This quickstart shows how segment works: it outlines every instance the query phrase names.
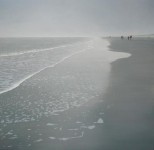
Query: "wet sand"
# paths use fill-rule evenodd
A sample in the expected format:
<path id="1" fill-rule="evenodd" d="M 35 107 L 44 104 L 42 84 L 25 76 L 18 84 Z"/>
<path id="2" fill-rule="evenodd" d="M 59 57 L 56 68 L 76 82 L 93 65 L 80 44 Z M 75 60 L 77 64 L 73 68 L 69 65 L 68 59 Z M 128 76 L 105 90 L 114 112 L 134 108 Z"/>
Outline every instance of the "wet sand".
<path id="1" fill-rule="evenodd" d="M 132 57 L 120 59 L 112 63 L 112 68 L 106 67 L 107 70 L 103 70 L 103 55 L 94 51 L 85 52 L 76 55 L 72 57 L 56 67 L 47 69 L 31 78 L 15 89 L 9 92 L 0 95 L 1 103 L 7 109 L 3 109 L 10 114 L 16 114 L 16 116 L 10 116 L 19 120 L 17 123 L 2 123 L 0 134 L 1 134 L 1 149 L 7 149 L 16 150 L 20 149 L 25 150 L 82 150 L 153 150 L 154 134 L 154 120 L 153 122 L 154 108 L 153 100 L 154 98 L 154 68 L 153 49 L 154 47 L 153 40 L 139 39 L 134 39 L 130 41 L 114 38 L 109 40 L 111 44 L 109 48 L 113 51 L 131 53 Z M 66 109 L 66 111 L 59 111 L 52 113 L 55 108 L 61 110 Z M 111 69 L 110 75 L 109 73 L 104 74 L 104 71 L 110 71 L 107 69 Z M 67 110 L 68 106 L 65 100 L 69 103 L 70 109 Z M 26 119 L 21 121 L 20 123 L 21 118 Z M 3 114 L 6 116 L 7 112 Z"/>
<path id="2" fill-rule="evenodd" d="M 111 42 L 110 49 L 113 51 L 127 52 L 132 54 L 132 56 L 128 58 L 117 60 L 116 62 L 112 63 L 112 67 L 110 81 L 110 87 L 109 87 L 105 97 L 106 108 L 104 118 L 105 125 L 104 129 L 106 134 L 104 149 L 111 150 L 153 150 L 154 148 L 154 95 L 154 39 L 140 38 L 136 38 L 130 41 L 126 40 L 121 40 L 114 38 L 109 41 Z"/>

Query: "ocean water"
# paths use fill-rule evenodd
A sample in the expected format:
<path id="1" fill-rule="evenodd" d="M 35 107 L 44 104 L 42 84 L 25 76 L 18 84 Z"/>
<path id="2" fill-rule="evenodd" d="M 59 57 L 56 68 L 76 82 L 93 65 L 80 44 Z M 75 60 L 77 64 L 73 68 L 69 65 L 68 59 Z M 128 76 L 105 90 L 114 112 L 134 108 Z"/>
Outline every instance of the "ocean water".
<path id="1" fill-rule="evenodd" d="M 15 88 L 19 85 L 24 81 L 47 67 L 51 67 L 67 58 L 74 54 L 79 52 L 90 47 L 90 39 L 86 38 L 0 38 L 0 94 L 6 92 Z"/>
<path id="2" fill-rule="evenodd" d="M 86 132 L 93 130 L 98 126 L 103 123 L 102 110 L 97 117 L 86 120 L 90 110 L 88 108 L 81 111 L 77 109 L 80 108 L 89 101 L 95 100 L 102 96 L 107 87 L 111 68 L 111 62 L 121 58 L 129 57 L 129 54 L 109 51 L 108 47 L 109 43 L 107 40 L 99 38 L 1 38 L 0 41 L 0 149 L 44 149 L 42 148 L 49 149 L 53 148 L 51 142 L 67 141 L 70 140 L 83 138 Z M 80 54 L 77 60 L 74 58 L 68 67 L 64 68 L 56 68 L 59 64 L 63 64 L 67 59 Z M 73 110 L 72 113 L 62 116 L 62 114 L 68 110 Z M 84 54 L 81 59 L 79 57 Z M 46 147 L 47 144 L 50 147 Z"/>

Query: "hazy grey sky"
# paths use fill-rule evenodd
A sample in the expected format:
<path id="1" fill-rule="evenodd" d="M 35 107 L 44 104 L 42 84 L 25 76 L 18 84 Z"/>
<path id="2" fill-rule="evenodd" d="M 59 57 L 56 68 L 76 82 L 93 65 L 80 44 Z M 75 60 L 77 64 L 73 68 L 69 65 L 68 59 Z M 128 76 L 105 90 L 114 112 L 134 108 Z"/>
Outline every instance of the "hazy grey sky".
<path id="1" fill-rule="evenodd" d="M 0 36 L 103 36 L 107 35 L 130 34 L 137 34 L 154 33 L 154 0 L 0 0 Z"/>

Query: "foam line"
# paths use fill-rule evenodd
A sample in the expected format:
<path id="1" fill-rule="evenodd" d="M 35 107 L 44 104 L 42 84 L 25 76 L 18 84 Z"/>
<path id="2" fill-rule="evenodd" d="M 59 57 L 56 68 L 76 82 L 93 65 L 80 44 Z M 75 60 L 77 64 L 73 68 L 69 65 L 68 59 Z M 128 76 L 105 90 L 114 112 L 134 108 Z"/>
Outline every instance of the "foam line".
<path id="1" fill-rule="evenodd" d="M 55 49 L 69 47 L 74 46 L 80 44 L 84 43 L 83 42 L 78 42 L 74 44 L 69 44 L 60 46 L 54 47 L 43 49 L 38 49 L 30 50 L 22 52 L 13 53 L 5 54 L 1 54 L 0 57 L 4 57 L 17 56 L 26 54 L 31 53 L 36 53 L 44 51 L 54 50 Z M 85 42 L 85 43 L 89 43 L 93 40 L 88 40 L 90 41 Z"/>
<path id="2" fill-rule="evenodd" d="M 83 130 L 80 136 L 72 137 L 61 138 L 57 138 L 62 141 L 66 141 L 71 139 L 82 138 L 84 136 L 84 132 Z"/>
<path id="3" fill-rule="evenodd" d="M 32 74 L 21 80 L 15 84 L 11 87 L 6 90 L 2 91 L 0 91 L 0 94 L 2 94 L 12 90 L 16 88 L 25 81 L 37 74 L 44 70 L 48 68 L 54 67 L 59 64 L 66 60 L 67 59 L 71 57 L 72 57 L 72 56 L 85 51 L 89 49 L 92 49 L 94 47 L 89 47 L 86 49 L 84 49 L 74 53 L 66 57 L 65 57 L 56 63 L 52 65 L 46 67 Z"/>

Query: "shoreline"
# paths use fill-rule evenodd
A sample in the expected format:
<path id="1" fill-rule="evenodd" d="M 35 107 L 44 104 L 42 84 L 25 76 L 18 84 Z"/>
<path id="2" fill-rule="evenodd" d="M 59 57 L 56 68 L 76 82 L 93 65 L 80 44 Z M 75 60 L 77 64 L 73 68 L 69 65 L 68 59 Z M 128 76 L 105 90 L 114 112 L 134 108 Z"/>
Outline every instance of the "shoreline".
<path id="1" fill-rule="evenodd" d="M 53 64 L 50 66 L 48 66 L 40 70 L 33 73 L 19 81 L 9 88 L 3 91 L 0 91 L 0 95 L 4 93 L 6 93 L 15 89 L 21 85 L 21 84 L 27 80 L 28 80 L 39 73 L 40 73 L 45 70 L 49 68 L 52 68 L 56 66 L 67 59 L 68 59 L 73 56 L 77 54 L 81 53 L 87 50 L 94 48 L 95 47 L 89 46 L 87 47 L 89 48 L 83 49 L 81 50 L 69 55 L 68 56 L 63 58 L 59 61 L 54 64 Z M 49 48 L 52 49 L 54 49 L 63 47 L 72 46 L 82 43 L 83 42 L 79 42 L 77 43 L 68 45 L 64 45 L 57 47 Z M 109 49 L 110 45 L 111 44 L 107 44 L 107 42 L 106 45 L 102 48 L 107 49 L 108 53 L 109 53 L 111 52 L 112 54 L 112 50 Z M 116 55 L 120 58 L 117 58 L 114 56 L 116 58 L 112 58 L 111 56 L 111 60 L 108 60 L 112 62 L 111 63 L 119 59 L 121 59 L 118 55 L 118 51 L 115 55 Z M 42 52 L 42 50 L 40 51 L 31 51 L 24 53 L 19 54 L 19 55 L 23 55 L 29 53 L 35 53 Z M 95 40 L 94 38 L 93 40 L 87 41 L 84 43 L 94 42 Z M 128 57 L 132 56 L 128 53 L 127 54 L 128 56 L 126 57 Z M 105 39 L 104 38 L 105 42 L 109 41 L 106 39 Z M 124 56 L 120 56 L 123 58 L 125 58 Z M 49 49 L 45 49 L 46 52 L 46 50 L 48 51 Z M 10 55 L 13 56 L 17 56 L 15 55 Z M 5 55 L 4 56 L 5 58 Z"/>

